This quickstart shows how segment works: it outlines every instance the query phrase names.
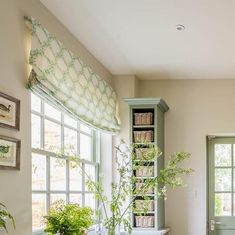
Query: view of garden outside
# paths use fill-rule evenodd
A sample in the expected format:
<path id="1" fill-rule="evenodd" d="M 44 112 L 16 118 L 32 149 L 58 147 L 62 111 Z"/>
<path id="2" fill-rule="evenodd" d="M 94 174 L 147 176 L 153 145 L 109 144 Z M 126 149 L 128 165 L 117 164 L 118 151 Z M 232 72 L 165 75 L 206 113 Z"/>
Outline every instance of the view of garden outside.
<path id="1" fill-rule="evenodd" d="M 94 152 L 95 146 L 93 146 L 95 132 L 89 127 L 80 123 L 71 117 L 61 112 L 52 106 L 48 104 L 32 93 L 32 165 L 32 199 L 33 231 L 42 229 L 44 226 L 44 216 L 46 215 L 51 204 L 58 200 L 63 200 L 68 203 L 69 202 L 77 203 L 81 205 L 87 205 L 95 209 L 96 205 L 94 194 L 89 191 L 85 183 L 87 179 L 86 175 L 82 173 L 81 167 L 75 167 L 70 161 L 56 157 L 56 154 L 64 150 L 64 155 L 78 155 L 87 161 L 82 162 L 82 166 L 85 170 L 91 179 L 96 180 L 97 166 L 94 157 Z"/>
<path id="2" fill-rule="evenodd" d="M 230 216 L 235 215 L 235 159 L 235 145 L 229 144 L 216 144 L 215 147 L 215 216 Z"/>

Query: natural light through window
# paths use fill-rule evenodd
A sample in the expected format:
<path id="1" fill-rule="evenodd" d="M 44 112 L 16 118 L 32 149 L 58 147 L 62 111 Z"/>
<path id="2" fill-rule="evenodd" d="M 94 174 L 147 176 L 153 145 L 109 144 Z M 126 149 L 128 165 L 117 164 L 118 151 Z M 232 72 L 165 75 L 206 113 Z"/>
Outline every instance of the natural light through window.
<path id="1" fill-rule="evenodd" d="M 32 215 L 33 231 L 42 230 L 44 226 L 44 216 L 46 215 L 51 204 L 60 199 L 64 200 L 66 203 L 71 202 L 78 203 L 83 206 L 87 205 L 94 209 L 97 203 L 95 199 L 94 194 L 89 191 L 85 183 L 87 178 L 83 170 L 85 170 L 93 180 L 97 180 L 99 161 L 99 133 L 91 128 L 74 119 L 41 99 L 37 95 L 31 94 L 32 136 Z M 82 160 L 81 167 L 75 167 L 65 156 L 78 155 Z M 58 157 L 58 152 L 63 152 L 65 158 Z"/>

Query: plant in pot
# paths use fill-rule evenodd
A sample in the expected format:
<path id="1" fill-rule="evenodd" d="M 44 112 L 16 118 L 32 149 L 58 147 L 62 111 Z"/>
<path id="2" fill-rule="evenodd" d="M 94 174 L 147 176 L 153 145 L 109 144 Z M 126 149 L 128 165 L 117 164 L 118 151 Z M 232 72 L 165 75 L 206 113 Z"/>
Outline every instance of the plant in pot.
<path id="1" fill-rule="evenodd" d="M 8 219 L 12 224 L 15 229 L 15 223 L 13 217 L 8 211 L 5 205 L 1 203 L 0 204 L 0 231 L 3 230 L 7 232 L 8 234 L 7 223 Z"/>
<path id="2" fill-rule="evenodd" d="M 45 232 L 50 235 L 56 235 L 54 234 L 63 235 L 85 235 L 87 230 L 88 230 L 93 223 L 93 211 L 88 207 L 81 207 L 77 204 L 65 204 L 63 200 L 59 200 L 54 203 L 50 209 L 48 214 L 49 215 L 45 216 L 46 224 Z"/>
<path id="3" fill-rule="evenodd" d="M 117 182 L 113 182 L 111 185 L 111 200 L 107 201 L 107 196 L 102 186 L 102 177 L 98 183 L 93 181 L 80 165 L 80 160 L 78 156 L 73 156 L 69 158 L 79 166 L 88 179 L 87 184 L 89 190 L 95 193 L 97 199 L 99 199 L 100 205 L 100 210 L 96 213 L 99 215 L 98 225 L 102 220 L 106 229 L 107 230 L 100 231 L 99 234 L 115 235 L 120 233 L 119 228 L 123 227 L 130 235 L 132 231 L 131 218 L 131 212 L 135 207 L 135 201 L 137 197 L 136 195 L 145 197 L 150 187 L 156 189 L 158 193 L 157 196 L 166 198 L 166 191 L 168 187 L 173 188 L 183 186 L 183 182 L 181 176 L 190 174 L 193 170 L 190 168 L 182 168 L 181 164 L 186 159 L 190 157 L 190 154 L 186 152 L 178 152 L 172 155 L 168 163 L 164 169 L 162 169 L 158 175 L 145 180 L 138 188 L 132 188 L 137 182 L 137 177 L 132 174 L 133 169 L 137 171 L 140 166 L 139 164 L 133 165 L 133 161 L 136 157 L 135 150 L 135 146 L 128 147 L 123 141 L 121 144 L 115 148 L 116 152 L 115 156 L 116 168 L 118 173 Z M 156 146 L 152 146 L 148 152 L 143 152 L 142 157 L 145 162 L 145 166 L 149 167 L 147 162 L 156 161 L 158 157 L 160 157 L 162 153 Z"/>

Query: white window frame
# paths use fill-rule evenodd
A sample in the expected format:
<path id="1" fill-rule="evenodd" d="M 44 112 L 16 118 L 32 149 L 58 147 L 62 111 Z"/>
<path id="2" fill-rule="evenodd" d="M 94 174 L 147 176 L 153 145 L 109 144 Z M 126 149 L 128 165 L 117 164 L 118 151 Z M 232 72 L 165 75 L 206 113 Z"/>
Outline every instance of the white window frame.
<path id="1" fill-rule="evenodd" d="M 65 113 L 68 117 L 68 114 L 63 112 L 53 105 L 52 105 L 45 101 L 40 97 L 32 93 L 32 94 L 41 99 L 40 104 L 41 108 L 40 112 L 36 111 L 31 108 L 31 115 L 35 115 L 40 117 L 41 125 L 41 132 L 40 148 L 32 148 L 32 154 L 36 154 L 46 156 L 46 190 L 32 190 L 32 194 L 41 194 L 46 195 L 46 210 L 48 214 L 50 206 L 50 194 L 66 194 L 66 203 L 69 203 L 69 194 L 78 194 L 82 195 L 82 205 L 80 206 L 85 206 L 85 195 L 93 193 L 86 190 L 85 183 L 85 175 L 84 170 L 86 165 L 95 166 L 95 181 L 99 181 L 98 180 L 100 161 L 100 133 L 96 130 L 89 127 L 91 130 L 91 135 L 81 130 L 80 129 L 80 124 L 87 125 L 78 120 L 77 121 L 77 128 L 72 127 L 64 123 L 64 117 Z M 92 157 L 91 161 L 84 159 L 80 159 L 82 170 L 82 190 L 76 191 L 70 190 L 69 183 L 70 179 L 69 178 L 69 173 L 70 169 L 69 165 L 69 161 L 66 156 L 62 157 L 66 160 L 66 190 L 50 190 L 50 158 L 55 157 L 53 158 L 58 158 L 58 155 L 54 152 L 49 151 L 45 150 L 45 142 L 44 138 L 45 134 L 44 124 L 46 119 L 61 126 L 61 147 L 64 143 L 64 128 L 68 128 L 72 130 L 77 132 L 77 148 L 78 154 L 80 151 L 80 134 L 88 136 L 92 139 L 91 149 Z M 49 104 L 61 113 L 61 122 L 45 115 L 45 103 Z M 34 230 L 33 233 L 34 235 L 44 234 L 43 230 Z M 98 207 L 98 202 L 96 199 L 95 206 L 97 210 Z"/>

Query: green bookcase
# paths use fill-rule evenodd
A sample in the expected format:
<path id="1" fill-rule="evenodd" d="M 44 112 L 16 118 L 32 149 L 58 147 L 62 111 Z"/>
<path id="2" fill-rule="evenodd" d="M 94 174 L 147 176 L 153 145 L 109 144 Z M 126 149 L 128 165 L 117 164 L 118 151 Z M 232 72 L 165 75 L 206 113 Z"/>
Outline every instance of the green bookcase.
<path id="1" fill-rule="evenodd" d="M 159 172 L 164 166 L 164 114 L 169 108 L 163 99 L 159 98 L 134 98 L 132 99 L 125 99 L 130 108 L 130 141 L 135 147 L 136 159 L 133 159 L 132 164 L 138 164 L 142 164 L 138 171 L 133 169 L 134 176 L 138 179 L 136 184 L 132 187 L 138 187 L 142 183 L 144 183 L 145 178 L 158 176 Z M 144 198 L 142 197 L 137 197 L 136 205 L 144 203 L 147 197 L 149 208 L 148 212 L 143 214 L 132 212 L 132 219 L 133 231 L 139 231 L 143 234 L 145 230 L 150 230 L 154 231 L 162 229 L 165 227 L 165 216 L 164 199 L 158 199 L 156 189 L 150 189 Z M 146 165 L 143 160 L 138 163 L 138 152 L 147 151 L 149 146 L 154 145 L 159 147 L 163 154 L 159 157 L 157 161 L 149 162 Z"/>

